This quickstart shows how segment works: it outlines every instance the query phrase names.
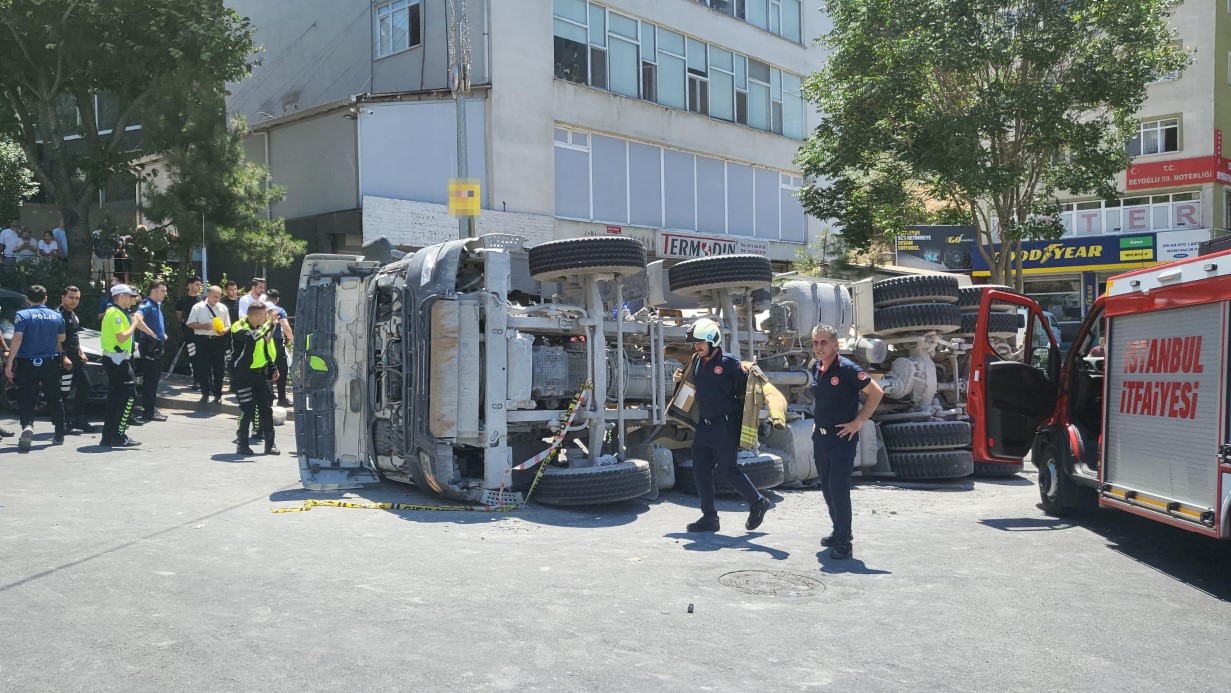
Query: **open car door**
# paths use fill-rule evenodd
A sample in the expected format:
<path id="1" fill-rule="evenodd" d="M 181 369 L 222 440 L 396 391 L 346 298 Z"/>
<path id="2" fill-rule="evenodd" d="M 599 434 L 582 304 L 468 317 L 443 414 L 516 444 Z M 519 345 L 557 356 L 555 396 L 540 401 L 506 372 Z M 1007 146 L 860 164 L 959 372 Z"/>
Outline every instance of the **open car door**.
<path id="1" fill-rule="evenodd" d="M 1052 416 L 1056 401 L 1060 354 L 1057 335 L 1053 334 L 1038 304 L 1026 296 L 988 289 L 981 298 L 971 360 L 968 400 L 968 410 L 972 418 L 972 452 L 976 461 L 1019 463 L 1030 451 L 1036 431 L 1041 423 Z"/>
<path id="2" fill-rule="evenodd" d="M 296 443 L 302 483 L 310 491 L 354 488 L 380 480 L 370 463 L 370 439 L 367 434 L 367 377 L 369 328 L 366 278 L 381 265 L 355 256 L 313 254 L 304 258 L 297 298 L 293 357 Z"/>

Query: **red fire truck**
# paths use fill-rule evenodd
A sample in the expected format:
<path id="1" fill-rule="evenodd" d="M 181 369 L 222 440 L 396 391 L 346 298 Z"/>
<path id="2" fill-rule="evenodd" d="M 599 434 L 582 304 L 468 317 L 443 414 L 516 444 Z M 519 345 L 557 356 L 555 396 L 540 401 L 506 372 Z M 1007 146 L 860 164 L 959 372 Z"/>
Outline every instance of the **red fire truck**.
<path id="1" fill-rule="evenodd" d="M 1061 365 L 1055 344 L 1035 347 L 1028 362 L 999 361 L 986 364 L 988 445 L 1012 447 L 1029 438 L 1044 511 L 1062 515 L 1096 499 L 1099 506 L 1119 509 L 1215 538 L 1231 538 L 1231 429 L 1228 425 L 1228 312 L 1231 305 L 1231 250 L 1123 274 L 1109 281 L 1106 294 L 1096 301 Z"/>

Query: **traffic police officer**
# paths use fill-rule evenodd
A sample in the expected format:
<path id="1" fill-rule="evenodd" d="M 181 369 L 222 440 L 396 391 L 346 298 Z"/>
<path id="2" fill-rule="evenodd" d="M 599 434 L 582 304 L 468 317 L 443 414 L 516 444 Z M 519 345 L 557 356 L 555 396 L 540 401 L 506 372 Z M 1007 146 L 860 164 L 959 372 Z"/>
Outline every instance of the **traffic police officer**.
<path id="1" fill-rule="evenodd" d="M 140 312 L 133 313 L 130 318 L 128 311 L 140 295 L 128 285 L 118 284 L 110 289 L 114 304 L 106 308 L 101 325 L 101 346 L 103 353 L 103 362 L 108 378 L 107 408 L 100 444 L 105 447 L 134 447 L 141 444 L 127 436 L 126 431 L 137 394 L 132 362 L 134 333 L 145 320 Z"/>
<path id="2" fill-rule="evenodd" d="M 274 442 L 272 407 L 273 392 L 270 386 L 271 375 L 276 380 L 279 376 L 274 366 L 276 354 L 271 333 L 276 324 L 268 318 L 268 312 L 263 302 L 255 301 L 247 305 L 247 315 L 231 328 L 234 339 L 234 356 L 233 363 L 236 394 L 241 410 L 241 415 L 237 441 L 237 455 L 255 455 L 250 446 L 250 432 L 255 417 L 261 432 L 266 456 L 281 454 Z"/>
<path id="3" fill-rule="evenodd" d="M 6 378 L 17 385 L 21 432 L 18 444 L 18 452 L 28 452 L 32 445 L 34 416 L 40 385 L 44 393 L 54 426 L 53 445 L 63 445 L 65 432 L 64 410 L 61 389 L 61 370 L 70 366 L 63 354 L 65 331 L 64 321 L 60 314 L 46 306 L 47 292 L 42 285 L 31 285 L 25 293 L 30 306 L 16 312 L 12 341 L 5 366 Z"/>
<path id="4" fill-rule="evenodd" d="M 839 355 L 835 327 L 823 324 L 815 327 L 812 332 L 812 346 L 816 361 L 813 370 L 814 419 L 813 442 L 815 463 L 822 492 L 827 505 L 833 529 L 832 533 L 821 541 L 823 546 L 832 547 L 831 556 L 837 559 L 849 558 L 852 554 L 852 515 L 850 489 L 859 431 L 876 409 L 883 396 L 883 388 L 853 361 Z M 861 408 L 858 394 L 867 392 L 866 400 Z"/>
<path id="5" fill-rule="evenodd" d="M 694 346 L 695 354 L 692 360 L 692 375 L 699 416 L 692 449 L 694 475 L 703 515 L 699 520 L 686 526 L 688 532 L 711 532 L 720 530 L 719 518 L 715 508 L 714 470 L 737 491 L 749 505 L 750 513 L 745 525 L 747 530 L 753 530 L 761 524 L 772 504 L 755 487 L 737 465 L 744 399 L 748 375 L 738 359 L 724 353 L 719 345 L 722 337 L 719 325 L 711 319 L 701 318 L 688 328 L 686 341 Z"/>

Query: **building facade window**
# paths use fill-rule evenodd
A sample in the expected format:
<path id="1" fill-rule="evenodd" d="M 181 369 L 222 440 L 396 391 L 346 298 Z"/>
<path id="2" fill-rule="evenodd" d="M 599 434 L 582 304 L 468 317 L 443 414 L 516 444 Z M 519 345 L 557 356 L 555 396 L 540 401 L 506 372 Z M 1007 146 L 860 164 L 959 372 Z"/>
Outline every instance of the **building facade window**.
<path id="1" fill-rule="evenodd" d="M 660 146 L 556 127 L 554 137 L 555 171 L 555 212 L 559 218 L 803 243 L 806 235 L 805 214 L 796 196 L 804 181 L 793 173 L 739 163 Z"/>
<path id="2" fill-rule="evenodd" d="M 763 62 L 649 23 L 637 20 L 584 0 L 554 0 L 554 60 L 556 78 L 620 94 L 798 139 L 804 139 L 805 106 L 801 93 L 802 77 Z"/>
<path id="3" fill-rule="evenodd" d="M 802 0 L 691 0 L 711 9 L 747 22 L 797 43 L 802 43 Z"/>
<path id="4" fill-rule="evenodd" d="M 1179 118 L 1174 118 L 1141 122 L 1128 141 L 1125 150 L 1126 154 L 1132 157 L 1142 156 L 1179 151 Z"/>
<path id="5" fill-rule="evenodd" d="M 378 59 L 399 53 L 421 45 L 422 31 L 421 0 L 394 0 L 376 7 L 376 55 Z"/>
<path id="6" fill-rule="evenodd" d="M 1081 202 L 1061 203 L 1061 217 L 1066 236 L 1080 236 L 1205 228 L 1203 223 L 1200 193 L 1196 192 L 1127 197 L 1109 202 L 1100 200 Z"/>

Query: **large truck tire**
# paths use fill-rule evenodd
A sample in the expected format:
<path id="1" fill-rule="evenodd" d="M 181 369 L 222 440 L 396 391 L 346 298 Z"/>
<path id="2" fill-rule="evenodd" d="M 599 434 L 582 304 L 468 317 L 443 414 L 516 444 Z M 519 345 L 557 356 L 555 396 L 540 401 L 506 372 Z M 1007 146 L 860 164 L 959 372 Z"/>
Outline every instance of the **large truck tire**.
<path id="1" fill-rule="evenodd" d="M 530 248 L 528 252 L 530 272 L 534 279 L 546 282 L 559 282 L 574 276 L 601 274 L 632 275 L 644 270 L 646 265 L 646 249 L 638 239 L 619 237 L 583 237 L 548 242 Z"/>
<path id="2" fill-rule="evenodd" d="M 771 489 L 782 484 L 784 480 L 784 467 L 781 458 L 775 455 L 736 460 L 739 471 L 747 475 L 752 484 L 759 490 Z M 698 495 L 692 459 L 676 462 L 676 483 L 674 489 L 694 495 Z M 723 479 L 714 475 L 715 493 L 719 495 L 736 495 L 737 491 Z"/>
<path id="3" fill-rule="evenodd" d="M 873 284 L 873 293 L 874 307 L 879 308 L 903 304 L 932 302 L 954 304 L 959 301 L 959 285 L 956 277 L 943 275 L 907 275 L 878 281 Z"/>
<path id="4" fill-rule="evenodd" d="M 1018 330 L 1018 315 L 1014 313 L 990 312 L 988 316 L 988 328 L 987 332 L 989 336 L 1008 338 L 1016 335 Z M 961 326 L 953 336 L 957 337 L 972 338 L 976 332 L 978 314 L 973 312 L 961 313 Z"/>
<path id="5" fill-rule="evenodd" d="M 982 295 L 985 290 L 992 289 L 1001 292 L 1022 295 L 1016 290 L 1006 285 L 977 285 L 975 286 L 963 287 L 959 289 L 959 297 L 958 304 L 962 311 L 978 311 Z M 992 303 L 992 310 L 1015 310 L 1017 306 L 1009 303 Z"/>
<path id="6" fill-rule="evenodd" d="M 956 305 L 941 303 L 914 303 L 916 304 L 899 305 L 876 309 L 874 316 L 875 334 L 882 336 L 890 336 L 910 332 L 929 332 L 933 331 L 944 334 L 958 330 L 962 323 L 962 314 Z"/>
<path id="7" fill-rule="evenodd" d="M 989 462 L 975 462 L 973 475 L 977 477 L 990 478 L 1005 478 L 1014 476 L 1023 471 L 1024 467 L 1023 463 L 1012 464 Z"/>
<path id="8" fill-rule="evenodd" d="M 905 480 L 934 480 L 963 478 L 972 474 L 974 470 L 974 464 L 971 452 L 966 450 L 948 450 L 940 451 L 889 453 L 889 464 L 897 478 Z"/>
<path id="9" fill-rule="evenodd" d="M 650 492 L 652 486 L 650 464 L 643 460 L 629 460 L 613 465 L 578 468 L 565 468 L 548 466 L 529 500 L 549 505 L 599 505 L 634 499 Z"/>
<path id="10" fill-rule="evenodd" d="M 742 254 L 707 257 L 681 262 L 669 268 L 668 275 L 671 292 L 683 295 L 697 294 L 704 291 L 720 289 L 760 289 L 771 285 L 773 278 L 772 266 L 768 258 L 760 255 Z"/>
<path id="11" fill-rule="evenodd" d="M 887 424 L 881 425 L 881 432 L 886 446 L 890 452 L 904 452 L 961 448 L 968 448 L 971 444 L 972 436 L 970 423 L 963 421 L 927 421 Z"/>
<path id="12" fill-rule="evenodd" d="M 1046 444 L 1033 458 L 1038 469 L 1037 482 L 1040 495 L 1040 505 L 1043 511 L 1050 515 L 1060 517 L 1076 514 L 1086 506 L 1096 505 L 1094 490 L 1078 486 L 1069 476 L 1060 457 L 1059 451 L 1054 444 Z"/>

